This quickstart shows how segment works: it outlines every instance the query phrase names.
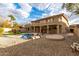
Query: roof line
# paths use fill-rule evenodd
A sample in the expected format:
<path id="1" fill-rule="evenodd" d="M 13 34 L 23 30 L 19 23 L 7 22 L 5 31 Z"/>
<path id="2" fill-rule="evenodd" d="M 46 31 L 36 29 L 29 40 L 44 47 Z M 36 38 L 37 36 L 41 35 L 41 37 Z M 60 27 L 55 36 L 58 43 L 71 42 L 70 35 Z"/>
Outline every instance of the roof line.
<path id="1" fill-rule="evenodd" d="M 34 22 L 44 20 L 48 18 L 59 16 L 63 15 L 62 16 L 68 21 L 68 17 L 65 16 L 64 13 L 61 13 L 61 14 L 50 16 L 43 18 L 33 21 L 30 22 Z"/>

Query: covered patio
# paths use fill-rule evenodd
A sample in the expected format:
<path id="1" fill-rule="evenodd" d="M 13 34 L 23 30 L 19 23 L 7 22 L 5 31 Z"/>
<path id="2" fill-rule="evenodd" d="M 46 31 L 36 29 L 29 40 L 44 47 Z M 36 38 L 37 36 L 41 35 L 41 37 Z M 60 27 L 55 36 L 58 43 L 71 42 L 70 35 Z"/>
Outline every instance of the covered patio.
<path id="1" fill-rule="evenodd" d="M 41 33 L 45 33 L 44 34 L 46 33 L 51 34 L 57 34 L 62 33 L 62 25 L 46 25 L 42 26 L 32 26 L 31 28 L 31 32 Z"/>

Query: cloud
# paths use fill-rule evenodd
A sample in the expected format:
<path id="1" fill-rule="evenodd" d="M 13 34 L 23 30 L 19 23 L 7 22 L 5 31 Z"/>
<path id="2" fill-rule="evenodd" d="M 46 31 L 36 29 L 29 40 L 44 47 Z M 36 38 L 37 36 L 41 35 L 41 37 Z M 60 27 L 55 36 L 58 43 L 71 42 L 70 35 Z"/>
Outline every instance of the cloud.
<path id="1" fill-rule="evenodd" d="M 79 18 L 77 18 L 69 22 L 69 25 L 75 24 L 79 24 Z"/>
<path id="2" fill-rule="evenodd" d="M 5 19 L 10 19 L 6 17 L 10 14 L 11 14 L 15 16 L 16 17 L 16 21 L 21 23 L 25 22 L 24 23 L 26 22 L 27 23 L 33 20 L 36 20 L 40 18 L 46 17 L 52 15 L 61 13 L 65 13 L 66 15 L 70 15 L 72 14 L 64 9 L 63 11 L 62 7 L 61 9 L 62 3 L 0 3 L 0 16 L 1 16 Z M 74 16 L 68 19 L 71 19 L 69 20 L 70 24 L 74 23 L 78 23 L 78 16 L 77 18 Z"/>
<path id="3" fill-rule="evenodd" d="M 54 9 L 50 8 L 54 5 L 51 3 L 52 4 L 48 3 L 30 3 L 32 4 L 28 4 L 32 6 L 32 10 L 31 10 L 29 18 L 31 19 L 35 18 L 34 19 L 36 18 L 37 19 L 50 15 L 50 12 Z"/>
<path id="4" fill-rule="evenodd" d="M 32 3 L 30 4 L 32 7 L 32 11 L 31 9 L 30 16 L 29 17 L 33 19 L 34 18 L 35 19 L 36 18 L 37 19 L 48 16 L 55 14 L 57 14 L 59 12 L 61 7 L 59 7 L 63 4 L 57 3 L 59 4 L 51 3 Z"/>
<path id="5" fill-rule="evenodd" d="M 29 12 L 31 11 L 31 7 L 29 7 L 29 4 L 19 4 L 22 8 L 20 8 L 18 9 L 16 8 L 16 5 L 13 4 L 13 3 L 10 3 L 8 4 L 8 3 L 5 4 L 5 3 L 0 3 L 0 15 L 3 19 L 10 19 L 10 18 L 8 18 L 8 15 L 10 15 L 11 14 L 15 16 L 16 20 L 18 20 L 20 22 L 21 21 L 21 22 L 24 22 L 25 17 L 27 19 L 30 13 Z M 27 8 L 26 10 L 25 8 Z M 19 20 L 18 19 L 19 19 Z M 27 20 L 26 20 L 27 21 Z"/>
<path id="6" fill-rule="evenodd" d="M 5 3 L 0 3 L 0 16 L 4 17 L 2 18 L 6 17 L 8 17 L 6 16 L 10 14 L 9 9 L 14 9 L 16 7 L 14 5 L 9 3 L 8 5 L 8 3 L 4 4 Z"/>
<path id="7" fill-rule="evenodd" d="M 70 26 L 72 24 L 79 24 L 79 16 L 77 15 L 72 15 L 74 16 L 70 17 L 69 22 Z"/>
<path id="8" fill-rule="evenodd" d="M 21 19 L 23 21 L 24 19 L 26 19 L 26 21 L 29 21 L 29 18 L 31 21 L 32 19 L 38 19 L 38 18 L 41 18 L 50 15 L 52 11 L 54 11 L 54 7 L 56 6 L 53 3 L 50 4 L 50 3 L 31 3 L 31 4 L 27 4 L 27 3 L 20 3 L 18 4 L 17 2 L 16 4 L 12 4 L 11 2 L 10 4 L 0 4 L 0 7 L 1 7 L 1 12 L 0 12 L 1 14 L 0 15 L 2 15 L 2 16 L 7 16 L 7 15 L 12 14 L 16 17 L 16 19 Z M 20 8 L 18 8 L 18 5 Z M 3 13 L 5 11 L 5 13 Z M 28 20 L 27 20 L 28 19 Z"/>
<path id="9" fill-rule="evenodd" d="M 29 13 L 25 11 L 21 10 L 23 9 L 18 9 L 18 12 L 20 12 L 22 17 L 25 18 L 27 18 L 29 15 Z"/>
<path id="10" fill-rule="evenodd" d="M 20 5 L 22 10 L 28 12 L 28 14 L 31 10 L 32 8 L 33 7 L 26 3 L 21 3 L 18 5 Z"/>
<path id="11" fill-rule="evenodd" d="M 38 8 L 36 9 L 42 10 L 46 9 L 50 4 L 51 3 L 31 3 L 30 5 L 33 7 Z"/>
<path id="12" fill-rule="evenodd" d="M 51 15 L 63 13 L 69 17 L 68 21 L 69 19 L 69 24 L 79 23 L 79 19 L 78 21 L 79 17 L 75 17 L 75 15 L 74 15 L 71 17 L 70 18 L 71 13 L 72 12 L 70 12 L 65 9 L 63 9 L 61 8 L 62 4 L 63 3 L 43 3 L 45 4 L 41 3 L 35 3 L 37 4 L 31 3 L 33 4 L 29 4 L 32 6 L 32 12 L 31 10 L 30 17 L 30 18 L 34 19 L 32 18 L 36 19 L 34 18 L 38 19 L 44 17 L 50 16 Z M 34 10 L 33 8 L 36 8 L 38 10 Z M 41 11 L 42 11 L 42 12 L 41 13 Z"/>
<path id="13" fill-rule="evenodd" d="M 28 4 L 23 3 L 19 3 L 20 8 L 16 9 L 12 9 L 11 12 L 17 17 L 22 18 L 20 19 L 24 18 L 22 19 L 27 18 L 28 18 L 29 14 L 30 14 L 31 10 L 32 7 Z"/>

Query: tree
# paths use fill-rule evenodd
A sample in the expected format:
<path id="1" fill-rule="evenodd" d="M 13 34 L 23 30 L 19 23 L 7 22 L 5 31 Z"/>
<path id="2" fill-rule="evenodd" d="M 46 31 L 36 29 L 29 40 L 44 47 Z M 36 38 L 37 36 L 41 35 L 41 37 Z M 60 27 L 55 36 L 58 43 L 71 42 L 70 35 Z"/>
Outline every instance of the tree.
<path id="1" fill-rule="evenodd" d="M 20 26 L 19 24 L 15 22 L 13 28 L 17 30 L 21 27 Z"/>
<path id="2" fill-rule="evenodd" d="M 12 32 L 15 34 L 19 34 L 20 33 L 19 28 L 20 30 L 20 25 L 19 24 L 15 22 L 13 27 Z"/>
<path id="3" fill-rule="evenodd" d="M 0 28 L 0 36 L 2 36 L 4 32 L 4 29 L 2 28 Z"/>
<path id="4" fill-rule="evenodd" d="M 12 22 L 12 26 L 14 26 L 14 21 L 16 20 L 14 16 L 12 15 L 8 15 L 8 17 L 10 17 Z"/>
<path id="5" fill-rule="evenodd" d="M 63 9 L 66 8 L 66 10 L 67 10 L 72 13 L 71 14 L 70 16 L 74 14 L 77 15 L 79 15 L 79 3 L 63 3 L 62 7 Z"/>
<path id="6" fill-rule="evenodd" d="M 6 28 L 10 28 L 11 26 L 11 24 L 9 20 L 6 20 L 2 23 L 2 27 Z"/>
<path id="7" fill-rule="evenodd" d="M 8 15 L 8 17 L 10 17 L 12 21 L 16 20 L 14 16 L 12 15 Z"/>

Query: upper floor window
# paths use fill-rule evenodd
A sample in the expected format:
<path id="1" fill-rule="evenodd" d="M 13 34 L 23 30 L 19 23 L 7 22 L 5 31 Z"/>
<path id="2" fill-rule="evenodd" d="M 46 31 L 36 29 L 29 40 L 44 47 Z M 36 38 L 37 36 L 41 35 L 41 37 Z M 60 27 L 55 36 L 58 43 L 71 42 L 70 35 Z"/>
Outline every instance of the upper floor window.
<path id="1" fill-rule="evenodd" d="M 55 19 L 56 18 L 52 18 L 53 23 Z"/>
<path id="2" fill-rule="evenodd" d="M 52 18 L 51 17 L 50 22 L 54 22 L 54 19 Z"/>
<path id="3" fill-rule="evenodd" d="M 45 19 L 44 21 L 43 19 L 43 23 L 46 23 Z"/>
<path id="4" fill-rule="evenodd" d="M 61 21 L 60 17 L 59 19 L 59 23 Z"/>
<path id="5" fill-rule="evenodd" d="M 48 21 L 48 19 L 46 19 L 46 24 Z"/>
<path id="6" fill-rule="evenodd" d="M 50 20 L 49 18 L 47 22 L 50 22 Z"/>

